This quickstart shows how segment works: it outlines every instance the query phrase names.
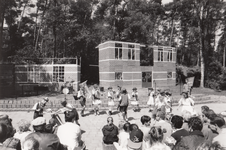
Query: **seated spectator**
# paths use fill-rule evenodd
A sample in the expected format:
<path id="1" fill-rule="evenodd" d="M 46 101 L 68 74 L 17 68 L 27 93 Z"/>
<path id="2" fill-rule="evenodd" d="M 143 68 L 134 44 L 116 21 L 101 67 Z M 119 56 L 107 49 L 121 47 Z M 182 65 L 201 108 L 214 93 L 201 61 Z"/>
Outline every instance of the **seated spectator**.
<path id="1" fill-rule="evenodd" d="M 182 115 L 182 116 L 184 120 L 182 127 L 184 129 L 188 131 L 189 131 L 188 123 L 189 119 L 193 116 L 192 115 L 189 111 L 184 111 Z"/>
<path id="2" fill-rule="evenodd" d="M 174 115 L 171 120 L 173 131 L 171 135 L 176 141 L 177 144 L 181 139 L 183 137 L 189 135 L 189 132 L 186 130 L 182 128 L 183 122 L 183 118 L 181 116 L 175 115 Z"/>
<path id="3" fill-rule="evenodd" d="M 31 137 L 31 138 L 26 139 L 26 141 L 24 141 L 22 148 L 22 150 L 39 150 L 39 143 L 35 138 Z"/>
<path id="4" fill-rule="evenodd" d="M 59 137 L 61 144 L 62 144 L 68 147 L 68 150 L 72 150 L 79 147 L 80 148 L 85 148 L 85 144 L 84 143 L 81 139 L 81 130 L 79 125 L 77 124 L 76 123 L 76 116 L 77 116 L 76 112 L 72 111 L 66 111 L 65 114 L 65 123 L 59 126 L 57 130 L 57 136 Z"/>
<path id="5" fill-rule="evenodd" d="M 154 126 L 160 126 L 163 130 L 164 132 L 164 130 L 167 131 L 162 134 L 164 135 L 163 138 L 164 143 L 168 137 L 169 138 L 171 136 L 172 132 L 172 128 L 171 124 L 167 121 L 165 119 L 165 113 L 160 111 L 158 113 L 157 111 L 156 120 L 156 124 L 155 122 Z"/>
<path id="6" fill-rule="evenodd" d="M 202 114 L 204 111 L 208 111 L 209 109 L 209 107 L 205 105 L 203 106 L 201 106 L 201 110 Z"/>
<path id="7" fill-rule="evenodd" d="M 17 150 L 15 149 L 14 149 L 3 146 L 3 142 L 8 138 L 7 135 L 8 130 L 7 132 L 7 126 L 5 124 L 1 123 L 0 124 L 0 149 L 3 150 L 1 149 L 8 150 Z"/>
<path id="8" fill-rule="evenodd" d="M 221 146 L 222 147 L 225 149 L 226 149 L 226 141 L 225 143 L 226 131 L 225 122 L 224 118 L 223 118 L 219 116 L 217 116 L 212 122 L 211 120 L 211 124 L 215 125 L 216 128 L 218 133 L 220 134 L 216 136 L 213 140 L 213 142 L 218 142 Z"/>
<path id="9" fill-rule="evenodd" d="M 142 124 L 142 126 L 140 128 L 144 135 L 143 139 L 144 141 L 143 145 L 144 147 L 145 148 L 150 147 L 150 135 L 149 133 L 151 126 L 150 127 L 151 119 L 149 116 L 143 115 L 145 116 L 142 116 L 140 120 Z"/>
<path id="10" fill-rule="evenodd" d="M 125 123 L 123 127 L 123 131 L 120 132 L 118 136 L 119 140 L 118 144 L 117 142 L 112 143 L 116 146 L 114 147 L 120 147 L 122 149 L 127 149 L 127 147 L 129 136 L 130 130 L 129 129 L 130 123 L 128 122 L 126 123 Z"/>
<path id="11" fill-rule="evenodd" d="M 120 121 L 119 122 L 118 127 L 119 133 L 122 131 L 124 131 L 123 126 L 124 128 L 124 124 L 127 123 L 123 120 L 122 120 Z"/>
<path id="12" fill-rule="evenodd" d="M 212 127 L 210 124 L 210 123 L 216 116 L 216 114 L 212 111 L 209 109 L 208 111 L 204 110 L 202 115 L 203 127 L 202 132 L 204 136 L 206 141 L 210 143 L 212 143 L 213 138 L 217 136 L 218 134 L 216 130 L 215 131 L 215 126 L 214 128 L 210 128 Z"/>
<path id="13" fill-rule="evenodd" d="M 118 133 L 119 135 L 118 128 L 118 127 L 113 124 L 113 119 L 112 117 L 108 117 L 107 120 L 107 125 L 106 125 L 102 128 L 103 138 L 103 143 L 106 144 L 113 144 L 113 142 L 118 142 L 119 138 L 118 140 Z"/>
<path id="14" fill-rule="evenodd" d="M 16 130 L 13 128 L 12 123 L 12 119 L 10 119 L 8 115 L 0 115 L 0 123 L 4 124 L 5 126 L 6 124 L 7 130 L 6 128 L 7 133 L 6 138 L 3 143 L 3 145 L 4 147 L 13 148 L 17 150 L 21 150 L 21 145 L 20 140 L 13 137 L 14 134 Z"/>
<path id="15" fill-rule="evenodd" d="M 130 133 L 128 143 L 127 145 L 128 149 L 136 150 L 140 150 L 142 149 L 143 137 L 143 132 L 139 129 L 133 129 Z"/>
<path id="16" fill-rule="evenodd" d="M 145 150 L 170 150 L 170 146 L 169 148 L 163 141 L 163 131 L 161 127 L 151 127 L 151 128 L 149 132 L 151 139 L 151 146 Z"/>
<path id="17" fill-rule="evenodd" d="M 28 135 L 33 132 L 29 129 L 30 125 L 30 122 L 26 120 L 23 119 L 21 120 L 17 123 L 18 125 L 19 131 L 14 134 L 14 138 L 16 138 L 20 140 L 20 143 L 23 143 L 27 135 Z"/>
<path id="18" fill-rule="evenodd" d="M 185 149 L 190 150 L 195 150 L 199 145 L 199 144 L 204 142 L 205 140 L 203 133 L 201 132 L 203 125 L 201 119 L 198 117 L 191 117 L 189 120 L 188 124 L 190 131 L 189 135 L 182 138 L 180 142 L 179 142 L 174 146 L 173 150 L 181 150 Z"/>
<path id="19" fill-rule="evenodd" d="M 39 149 L 48 150 L 63 150 L 65 149 L 63 145 L 60 142 L 58 137 L 54 134 L 50 133 L 46 133 L 45 129 L 46 123 L 46 119 L 43 117 L 37 117 L 37 118 L 33 120 L 31 124 L 32 124 L 34 131 L 34 132 L 26 136 L 25 141 L 26 141 L 31 138 L 33 138 L 38 141 L 39 145 Z"/>
<path id="20" fill-rule="evenodd" d="M 138 125 L 136 124 L 130 124 L 129 128 L 130 130 L 131 131 L 135 129 L 139 129 Z"/>

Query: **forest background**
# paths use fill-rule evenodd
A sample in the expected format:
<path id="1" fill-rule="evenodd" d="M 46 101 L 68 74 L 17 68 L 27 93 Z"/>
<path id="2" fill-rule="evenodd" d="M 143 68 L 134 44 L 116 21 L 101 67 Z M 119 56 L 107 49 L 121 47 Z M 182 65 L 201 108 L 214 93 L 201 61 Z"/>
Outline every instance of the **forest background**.
<path id="1" fill-rule="evenodd" d="M 0 62 L 13 62 L 17 64 L 24 63 L 29 59 L 29 63 L 47 63 L 48 60 L 40 58 L 81 58 L 83 67 L 82 74 L 82 79 L 89 79 L 89 64 L 98 65 L 98 50 L 96 46 L 101 43 L 110 40 L 133 42 L 149 45 L 170 46 L 176 47 L 177 53 L 176 69 L 177 75 L 177 81 L 183 80 L 187 77 L 195 76 L 195 81 L 194 86 L 206 87 L 225 91 L 226 87 L 225 51 L 226 45 L 226 2 L 222 0 L 172 0 L 174 1 L 163 5 L 161 0 L 35 0 L 0 0 Z"/>

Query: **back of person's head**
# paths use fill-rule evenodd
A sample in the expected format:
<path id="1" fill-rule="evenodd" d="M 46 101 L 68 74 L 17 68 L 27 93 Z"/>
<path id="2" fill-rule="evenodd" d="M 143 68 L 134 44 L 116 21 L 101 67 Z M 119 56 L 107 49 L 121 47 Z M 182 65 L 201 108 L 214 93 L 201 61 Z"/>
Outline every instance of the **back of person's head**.
<path id="1" fill-rule="evenodd" d="M 18 125 L 19 131 L 21 132 L 25 132 L 31 130 L 29 128 L 31 124 L 30 123 L 30 122 L 24 119 L 22 119 L 17 123 Z"/>
<path id="2" fill-rule="evenodd" d="M 182 127 L 183 123 L 183 117 L 176 115 L 175 115 L 171 118 L 171 122 L 174 128 L 178 129 Z"/>
<path id="3" fill-rule="evenodd" d="M 139 129 L 138 125 L 136 124 L 130 124 L 129 128 L 130 130 L 131 131 L 135 129 Z"/>
<path id="4" fill-rule="evenodd" d="M 61 101 L 61 105 L 64 107 L 66 107 L 67 103 L 67 101 L 65 100 L 63 101 Z"/>
<path id="5" fill-rule="evenodd" d="M 25 140 L 22 144 L 23 150 L 39 150 L 39 143 L 35 138 L 31 137 L 27 139 L 25 139 Z"/>
<path id="6" fill-rule="evenodd" d="M 182 112 L 182 116 L 184 120 L 184 121 L 188 121 L 192 116 L 192 115 L 188 110 L 187 112 L 186 110 Z"/>
<path id="7" fill-rule="evenodd" d="M 219 127 L 220 128 L 224 127 L 225 126 L 225 122 L 224 118 L 220 116 L 216 116 L 210 123 Z"/>
<path id="8" fill-rule="evenodd" d="M 46 124 L 45 127 L 45 133 L 52 133 L 53 131 L 53 126 L 50 124 Z"/>
<path id="9" fill-rule="evenodd" d="M 7 136 L 10 137 L 11 137 L 15 134 L 16 130 L 13 128 L 12 124 L 12 120 L 13 119 L 9 118 L 9 116 L 5 114 L 1 114 L 3 115 L 0 115 L 0 123 L 2 123 L 6 125 L 7 127 Z"/>
<path id="10" fill-rule="evenodd" d="M 162 111 L 158 111 L 156 115 L 156 117 L 158 117 L 163 120 L 165 120 L 166 117 L 166 113 Z"/>
<path id="11" fill-rule="evenodd" d="M 108 125 L 112 125 L 113 123 L 113 118 L 112 117 L 108 117 L 107 120 Z"/>
<path id="12" fill-rule="evenodd" d="M 140 120 L 143 125 L 146 123 L 150 122 L 151 118 L 149 116 L 143 115 Z"/>
<path id="13" fill-rule="evenodd" d="M 122 130 L 124 125 L 126 122 L 124 120 L 120 120 L 122 121 L 119 121 L 118 128 L 120 130 Z"/>
<path id="14" fill-rule="evenodd" d="M 200 118 L 198 117 L 191 117 L 188 122 L 189 129 L 190 127 L 194 132 L 196 130 L 201 131 L 203 127 L 203 124 Z"/>
<path id="15" fill-rule="evenodd" d="M 71 122 L 75 121 L 76 115 L 75 113 L 77 112 L 71 111 L 66 111 L 64 112 L 65 116 L 65 122 Z"/>
<path id="16" fill-rule="evenodd" d="M 155 126 L 151 127 L 151 128 L 149 132 L 149 133 L 151 137 L 152 142 L 154 143 L 158 142 L 162 142 L 163 140 L 163 129 L 162 131 L 161 127 L 156 127 Z"/>
<path id="17" fill-rule="evenodd" d="M 203 106 L 201 106 L 201 110 L 204 111 L 208 111 L 209 109 L 209 107 L 205 105 Z"/>
<path id="18" fill-rule="evenodd" d="M 7 130 L 7 127 L 4 123 L 0 123 L 0 143 L 3 143 L 8 137 L 7 132 L 8 134 Z"/>
<path id="19" fill-rule="evenodd" d="M 31 122 L 31 123 L 35 132 L 41 132 L 41 133 L 45 132 L 46 119 L 43 117 L 39 117 L 35 119 Z"/>
<path id="20" fill-rule="evenodd" d="M 211 109 L 209 109 L 205 115 L 210 121 L 214 119 L 216 116 L 217 118 L 217 114 Z"/>
<path id="21" fill-rule="evenodd" d="M 128 122 L 126 122 L 123 127 L 124 131 L 126 132 L 130 132 L 130 123 Z"/>

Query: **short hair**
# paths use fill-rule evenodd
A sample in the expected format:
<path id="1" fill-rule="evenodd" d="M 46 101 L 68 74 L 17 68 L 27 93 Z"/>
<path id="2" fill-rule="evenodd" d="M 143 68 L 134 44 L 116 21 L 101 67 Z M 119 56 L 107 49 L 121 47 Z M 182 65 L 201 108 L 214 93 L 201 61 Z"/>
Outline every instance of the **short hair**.
<path id="1" fill-rule="evenodd" d="M 225 122 L 224 118 L 220 116 L 216 116 L 210 123 L 214 125 L 216 125 L 220 128 L 223 128 L 221 127 L 225 126 Z"/>
<path id="2" fill-rule="evenodd" d="M 223 150 L 223 148 L 220 144 L 220 143 L 216 141 L 217 142 L 212 143 L 209 148 L 209 150 Z"/>
<path id="3" fill-rule="evenodd" d="M 122 130 L 124 125 L 126 122 L 124 120 L 120 120 L 122 121 L 119 121 L 118 128 L 120 130 Z"/>
<path id="4" fill-rule="evenodd" d="M 143 125 L 151 120 L 151 118 L 149 116 L 143 115 L 140 120 Z"/>
<path id="5" fill-rule="evenodd" d="M 157 116 L 159 117 L 163 120 L 165 120 L 166 116 L 165 112 L 161 111 L 158 111 L 156 115 Z"/>
<path id="6" fill-rule="evenodd" d="M 182 116 L 185 121 L 188 121 L 191 117 L 192 116 L 191 112 L 185 110 L 184 112 L 183 110 Z"/>
<path id="7" fill-rule="evenodd" d="M 37 132 L 44 133 L 45 131 L 45 125 L 47 124 L 43 124 L 38 126 L 33 126 L 34 131 Z"/>
<path id="8" fill-rule="evenodd" d="M 113 123 L 113 118 L 112 117 L 108 117 L 107 120 L 108 124 L 110 121 Z"/>
<path id="9" fill-rule="evenodd" d="M 201 131 L 203 127 L 203 124 L 200 118 L 198 117 L 191 117 L 188 122 L 188 126 L 194 131 L 196 130 Z"/>
<path id="10" fill-rule="evenodd" d="M 130 130 L 130 123 L 128 122 L 126 122 L 123 127 L 124 131 L 129 132 Z"/>
<path id="11" fill-rule="evenodd" d="M 208 119 L 213 120 L 215 120 L 213 119 L 218 116 L 217 115 L 212 109 L 209 109 L 206 114 L 204 114 Z"/>
<path id="12" fill-rule="evenodd" d="M 152 142 L 162 142 L 163 140 L 163 129 L 162 131 L 161 127 L 154 127 L 156 126 L 152 127 L 151 128 L 149 132 L 150 136 L 151 136 Z"/>
<path id="13" fill-rule="evenodd" d="M 6 139 L 8 138 L 7 126 L 3 123 L 0 123 L 0 143 L 3 143 L 5 140 Z"/>
<path id="14" fill-rule="evenodd" d="M 171 120 L 171 122 L 174 128 L 175 127 L 177 129 L 181 128 L 183 124 L 183 117 L 176 115 L 174 115 Z"/>
<path id="15" fill-rule="evenodd" d="M 31 124 L 30 123 L 30 122 L 24 119 L 22 119 L 17 123 L 18 125 L 19 131 L 24 132 L 31 130 L 29 128 Z"/>
<path id="16" fill-rule="evenodd" d="M 31 138 L 25 139 L 26 140 L 22 143 L 23 145 L 22 144 L 23 150 L 38 150 L 39 148 L 39 142 L 33 137 L 29 137 Z"/>
<path id="17" fill-rule="evenodd" d="M 136 124 L 130 124 L 129 128 L 130 130 L 131 131 L 135 129 L 139 129 L 138 125 Z"/>
<path id="18" fill-rule="evenodd" d="M 53 129 L 53 126 L 50 124 L 46 124 L 45 127 L 45 133 L 52 133 Z"/>
<path id="19" fill-rule="evenodd" d="M 205 105 L 203 106 L 201 106 L 201 110 L 203 110 L 208 111 L 209 109 L 209 107 Z"/>

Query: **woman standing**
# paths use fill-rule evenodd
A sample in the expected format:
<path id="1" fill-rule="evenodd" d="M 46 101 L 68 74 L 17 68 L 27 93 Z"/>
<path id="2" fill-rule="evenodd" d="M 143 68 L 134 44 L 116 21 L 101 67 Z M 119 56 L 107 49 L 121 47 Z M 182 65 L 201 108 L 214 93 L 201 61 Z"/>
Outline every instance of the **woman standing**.
<path id="1" fill-rule="evenodd" d="M 112 115 L 112 110 L 115 104 L 114 103 L 114 95 L 113 97 L 114 94 L 111 86 L 110 88 L 109 86 L 107 95 L 108 99 L 108 103 L 109 109 L 108 114 L 111 115 Z"/>
<path id="2" fill-rule="evenodd" d="M 179 103 L 177 110 L 181 107 L 181 112 L 184 113 L 182 112 L 187 111 L 191 113 L 192 114 L 194 114 L 194 110 L 193 105 L 194 107 L 194 103 L 193 99 L 188 96 L 188 92 L 184 91 L 186 92 L 182 92 L 182 96 L 184 96 L 179 100 L 178 104 Z"/>

